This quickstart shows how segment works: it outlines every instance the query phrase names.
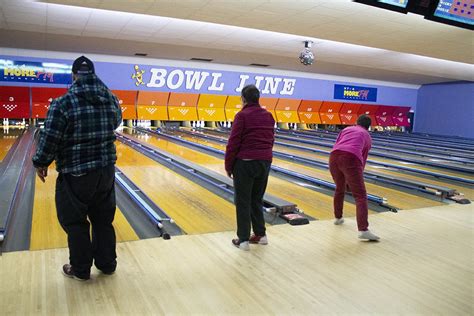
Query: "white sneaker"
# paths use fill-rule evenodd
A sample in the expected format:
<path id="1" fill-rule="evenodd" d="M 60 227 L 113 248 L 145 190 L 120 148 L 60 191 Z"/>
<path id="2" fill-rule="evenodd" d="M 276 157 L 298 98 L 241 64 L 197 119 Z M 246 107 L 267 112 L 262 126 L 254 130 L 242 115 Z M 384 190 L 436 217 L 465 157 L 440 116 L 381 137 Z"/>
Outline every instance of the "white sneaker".
<path id="1" fill-rule="evenodd" d="M 249 243 L 250 242 L 246 241 L 240 242 L 239 239 L 233 239 L 232 242 L 233 245 L 238 248 L 245 251 L 249 251 L 250 250 Z"/>
<path id="2" fill-rule="evenodd" d="M 366 231 L 359 231 L 359 239 L 369 240 L 372 241 L 376 241 L 380 239 L 381 238 L 377 236 L 368 230 Z"/>
<path id="3" fill-rule="evenodd" d="M 334 221 L 334 225 L 342 225 L 344 222 L 344 218 L 342 217 L 340 218 L 336 218 Z"/>

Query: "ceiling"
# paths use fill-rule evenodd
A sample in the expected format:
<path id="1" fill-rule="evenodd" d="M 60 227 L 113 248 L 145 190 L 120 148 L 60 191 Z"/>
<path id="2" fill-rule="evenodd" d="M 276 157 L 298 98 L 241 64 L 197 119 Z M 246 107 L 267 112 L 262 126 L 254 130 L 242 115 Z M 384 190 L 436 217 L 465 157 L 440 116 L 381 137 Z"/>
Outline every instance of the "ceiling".
<path id="1" fill-rule="evenodd" d="M 82 52 L 132 56 L 136 53 L 147 53 L 149 57 L 172 59 L 209 58 L 218 63 L 245 65 L 253 63 L 266 64 L 273 68 L 415 84 L 420 84 L 461 80 L 474 80 L 474 32 L 425 20 L 417 15 L 406 15 L 370 7 L 345 0 L 324 1 L 320 0 L 273 1 L 253 0 L 182 0 L 178 1 L 164 0 L 127 1 L 123 0 L 72 0 L 52 1 L 0 0 L 0 46 L 7 47 L 59 51 Z M 297 58 L 306 38 L 315 41 L 313 49 L 317 60 L 312 66 L 302 66 Z"/>

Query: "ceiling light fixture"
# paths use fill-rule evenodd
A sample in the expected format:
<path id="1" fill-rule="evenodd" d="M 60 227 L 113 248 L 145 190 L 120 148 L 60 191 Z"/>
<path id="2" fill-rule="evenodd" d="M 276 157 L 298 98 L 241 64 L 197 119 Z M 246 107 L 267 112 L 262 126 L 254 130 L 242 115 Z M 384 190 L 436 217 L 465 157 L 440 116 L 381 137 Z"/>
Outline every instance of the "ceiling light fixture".
<path id="1" fill-rule="evenodd" d="M 300 62 L 304 65 L 312 65 L 314 61 L 314 55 L 311 49 L 313 42 L 308 40 L 306 41 L 304 41 L 305 48 L 303 50 L 300 54 L 299 57 Z"/>

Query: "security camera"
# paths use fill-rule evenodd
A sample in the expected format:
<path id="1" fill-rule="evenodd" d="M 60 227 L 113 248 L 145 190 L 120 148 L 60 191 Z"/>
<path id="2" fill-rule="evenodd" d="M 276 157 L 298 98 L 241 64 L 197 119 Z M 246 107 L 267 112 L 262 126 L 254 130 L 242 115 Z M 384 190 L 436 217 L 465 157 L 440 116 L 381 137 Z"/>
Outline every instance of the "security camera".
<path id="1" fill-rule="evenodd" d="M 305 47 L 301 53 L 300 54 L 299 58 L 300 62 L 304 65 L 312 65 L 314 61 L 314 55 L 312 51 L 311 52 L 312 41 L 304 41 Z"/>

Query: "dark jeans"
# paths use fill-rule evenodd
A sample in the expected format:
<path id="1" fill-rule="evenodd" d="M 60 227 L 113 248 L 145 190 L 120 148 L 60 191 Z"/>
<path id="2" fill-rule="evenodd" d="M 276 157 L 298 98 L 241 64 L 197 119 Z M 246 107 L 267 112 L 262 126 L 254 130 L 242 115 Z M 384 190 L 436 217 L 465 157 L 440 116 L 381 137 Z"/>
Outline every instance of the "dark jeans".
<path id="1" fill-rule="evenodd" d="M 56 184 L 56 204 L 58 219 L 68 238 L 70 262 L 77 277 L 89 277 L 93 260 L 97 268 L 107 273 L 115 271 L 116 265 L 116 238 L 113 223 L 116 208 L 115 191 L 115 173 L 114 164 L 106 167 L 92 171 L 82 176 L 74 176 L 70 174 L 59 174 Z M 90 234 L 90 222 L 92 226 L 92 242 Z"/>
<path id="2" fill-rule="evenodd" d="M 255 160 L 249 161 L 238 160 L 235 163 L 233 171 L 234 189 L 234 199 L 236 207 L 237 221 L 237 235 L 240 241 L 248 241 L 250 236 L 250 228 L 252 227 L 254 233 L 259 236 L 265 236 L 265 223 L 263 213 L 263 197 L 266 189 L 271 163 L 268 161 Z"/>
<path id="3" fill-rule="evenodd" d="M 336 185 L 336 189 L 334 195 L 334 213 L 336 218 L 341 218 L 343 215 L 343 207 L 346 185 L 347 184 L 351 191 L 356 203 L 356 214 L 358 229 L 360 231 L 364 231 L 368 229 L 368 206 L 367 195 L 364 181 L 363 172 L 364 167 L 361 161 L 352 153 L 336 150 L 330 154 L 329 165 L 331 174 Z"/>

